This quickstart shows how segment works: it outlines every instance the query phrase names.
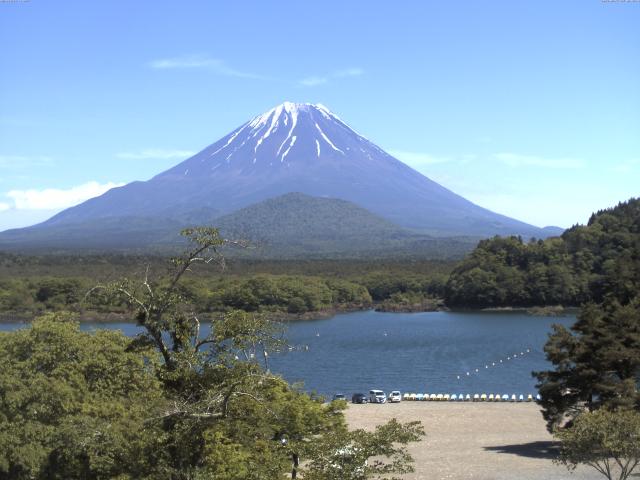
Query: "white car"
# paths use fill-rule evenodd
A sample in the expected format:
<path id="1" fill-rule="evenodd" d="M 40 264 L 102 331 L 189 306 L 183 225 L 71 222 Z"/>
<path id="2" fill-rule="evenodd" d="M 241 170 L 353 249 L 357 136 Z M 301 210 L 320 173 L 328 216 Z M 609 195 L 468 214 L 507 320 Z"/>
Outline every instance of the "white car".
<path id="1" fill-rule="evenodd" d="M 369 393 L 369 402 L 372 403 L 386 403 L 387 399 L 386 395 L 383 391 L 379 390 L 370 390 Z"/>
<path id="2" fill-rule="evenodd" d="M 388 400 L 390 403 L 394 403 L 401 402 L 402 398 L 401 392 L 399 391 L 392 391 L 389 396 L 388 399 Z"/>

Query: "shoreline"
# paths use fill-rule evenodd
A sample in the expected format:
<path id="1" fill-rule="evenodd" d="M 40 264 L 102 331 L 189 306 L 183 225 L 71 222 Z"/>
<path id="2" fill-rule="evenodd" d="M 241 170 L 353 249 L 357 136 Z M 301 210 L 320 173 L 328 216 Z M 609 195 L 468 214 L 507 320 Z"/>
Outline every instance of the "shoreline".
<path id="1" fill-rule="evenodd" d="M 275 316 L 283 323 L 306 321 L 325 320 L 340 314 L 373 311 L 383 313 L 420 313 L 443 312 L 476 313 L 480 312 L 491 313 L 525 313 L 532 316 L 555 317 L 574 315 L 579 312 L 579 307 L 550 306 L 536 307 L 503 307 L 479 308 L 449 308 L 442 303 L 429 302 L 425 304 L 403 305 L 395 305 L 383 302 L 377 302 L 364 306 L 350 306 L 330 308 L 298 314 L 286 312 L 257 312 Z M 78 322 L 83 323 L 136 323 L 131 314 L 115 312 L 106 313 L 90 311 L 78 312 Z M 36 317 L 54 312 L 39 312 L 18 313 L 14 312 L 0 312 L 0 324 L 15 323 L 29 324 Z M 222 310 L 218 312 L 209 312 L 202 314 L 203 319 L 224 313 Z"/>

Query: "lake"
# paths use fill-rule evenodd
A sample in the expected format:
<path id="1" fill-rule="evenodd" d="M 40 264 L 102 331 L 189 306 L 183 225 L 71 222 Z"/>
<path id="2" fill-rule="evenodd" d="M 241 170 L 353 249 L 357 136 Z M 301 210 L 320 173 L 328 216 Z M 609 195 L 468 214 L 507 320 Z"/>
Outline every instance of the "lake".
<path id="1" fill-rule="evenodd" d="M 531 371 L 548 369 L 550 365 L 544 358 L 543 346 L 554 322 L 568 326 L 575 322 L 575 316 L 548 318 L 512 312 L 455 312 L 385 313 L 366 311 L 337 315 L 329 319 L 289 323 L 287 337 L 291 344 L 310 347 L 272 356 L 270 362 L 271 370 L 281 374 L 290 382 L 303 381 L 307 390 L 329 395 L 339 392 L 350 395 L 355 392 L 366 392 L 374 388 L 390 391 L 396 389 L 406 392 L 471 394 L 478 393 L 535 394 L 535 379 L 531 377 Z M 85 330 L 100 328 L 119 328 L 129 335 L 134 335 L 141 330 L 135 324 L 119 323 L 84 323 L 81 327 Z M 12 330 L 25 325 L 18 323 L 0 324 L 0 330 Z"/>

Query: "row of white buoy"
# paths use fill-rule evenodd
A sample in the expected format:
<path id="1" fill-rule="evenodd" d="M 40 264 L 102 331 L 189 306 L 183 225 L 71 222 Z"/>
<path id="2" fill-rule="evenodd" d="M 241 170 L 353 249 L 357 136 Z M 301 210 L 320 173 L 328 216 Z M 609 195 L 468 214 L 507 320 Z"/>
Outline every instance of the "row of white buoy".
<path id="1" fill-rule="evenodd" d="M 519 353 L 515 353 L 512 355 L 507 355 L 505 358 L 490 362 L 487 362 L 484 366 L 484 368 L 479 367 L 465 372 L 465 374 L 457 374 L 456 376 L 457 380 L 461 380 L 462 378 L 469 377 L 473 375 L 478 374 L 483 371 L 495 367 L 506 364 L 506 362 L 519 358 L 531 353 L 531 349 L 527 348 L 526 350 L 523 350 Z"/>
<path id="2" fill-rule="evenodd" d="M 506 394 L 466 394 L 442 394 L 414 393 L 405 393 L 403 396 L 403 400 L 410 401 L 449 401 L 496 402 L 529 402 L 542 400 L 539 394 L 535 395 L 535 397 L 531 394 L 526 395 Z"/>

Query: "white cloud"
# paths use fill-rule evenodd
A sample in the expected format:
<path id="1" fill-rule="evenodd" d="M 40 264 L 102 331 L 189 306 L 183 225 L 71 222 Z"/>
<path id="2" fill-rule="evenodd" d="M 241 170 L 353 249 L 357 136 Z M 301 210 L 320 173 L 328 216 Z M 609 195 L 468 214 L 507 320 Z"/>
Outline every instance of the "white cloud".
<path id="1" fill-rule="evenodd" d="M 325 75 L 316 75 L 304 78 L 298 82 L 299 85 L 307 87 L 312 87 L 322 85 L 327 83 L 334 79 L 350 77 L 360 76 L 364 74 L 364 70 L 360 68 L 354 68 L 350 68 L 336 71 Z"/>
<path id="2" fill-rule="evenodd" d="M 10 209 L 12 207 L 8 203 L 0 202 L 0 212 L 6 211 Z"/>
<path id="3" fill-rule="evenodd" d="M 123 152 L 116 154 L 116 158 L 137 160 L 146 159 L 185 159 L 195 154 L 196 152 L 188 150 L 152 149 L 145 149 L 137 152 Z"/>
<path id="4" fill-rule="evenodd" d="M 637 169 L 640 165 L 640 159 L 631 159 L 620 163 L 611 168 L 612 170 L 618 173 L 629 173 Z"/>
<path id="5" fill-rule="evenodd" d="M 311 87 L 320 85 L 325 84 L 329 81 L 327 77 L 323 77 L 313 76 L 312 77 L 308 77 L 299 81 L 300 84 L 304 86 Z"/>
<path id="6" fill-rule="evenodd" d="M 35 189 L 21 190 L 12 190 L 6 193 L 6 197 L 12 199 L 13 204 L 8 207 L 20 210 L 47 210 L 67 208 L 104 193 L 109 189 L 123 185 L 122 183 L 116 183 L 110 182 L 103 184 L 93 181 L 64 190 L 62 189 L 49 188 L 40 190 Z"/>
<path id="7" fill-rule="evenodd" d="M 47 156 L 12 155 L 0 155 L 0 168 L 5 168 L 16 169 L 35 166 L 43 166 L 52 164 L 52 158 Z"/>
<path id="8" fill-rule="evenodd" d="M 451 160 L 446 157 L 438 157 L 426 153 L 397 150 L 388 150 L 389 154 L 409 165 L 415 168 L 419 168 L 428 165 L 448 162 Z"/>
<path id="9" fill-rule="evenodd" d="M 148 66 L 154 69 L 166 70 L 169 69 L 207 69 L 221 75 L 241 78 L 266 79 L 263 76 L 251 73 L 240 71 L 230 67 L 222 60 L 210 57 L 206 55 L 187 55 L 178 57 L 160 59 L 149 62 Z"/>
<path id="10" fill-rule="evenodd" d="M 525 167 L 529 166 L 538 167 L 560 169 L 577 169 L 582 168 L 586 165 L 583 160 L 574 158 L 551 158 L 529 155 L 524 155 L 512 153 L 498 153 L 493 155 L 494 158 L 511 167 Z"/>
<path id="11" fill-rule="evenodd" d="M 338 71 L 333 74 L 332 77 L 337 78 L 360 76 L 364 74 L 364 70 L 360 68 L 349 68 L 347 69 Z"/>

